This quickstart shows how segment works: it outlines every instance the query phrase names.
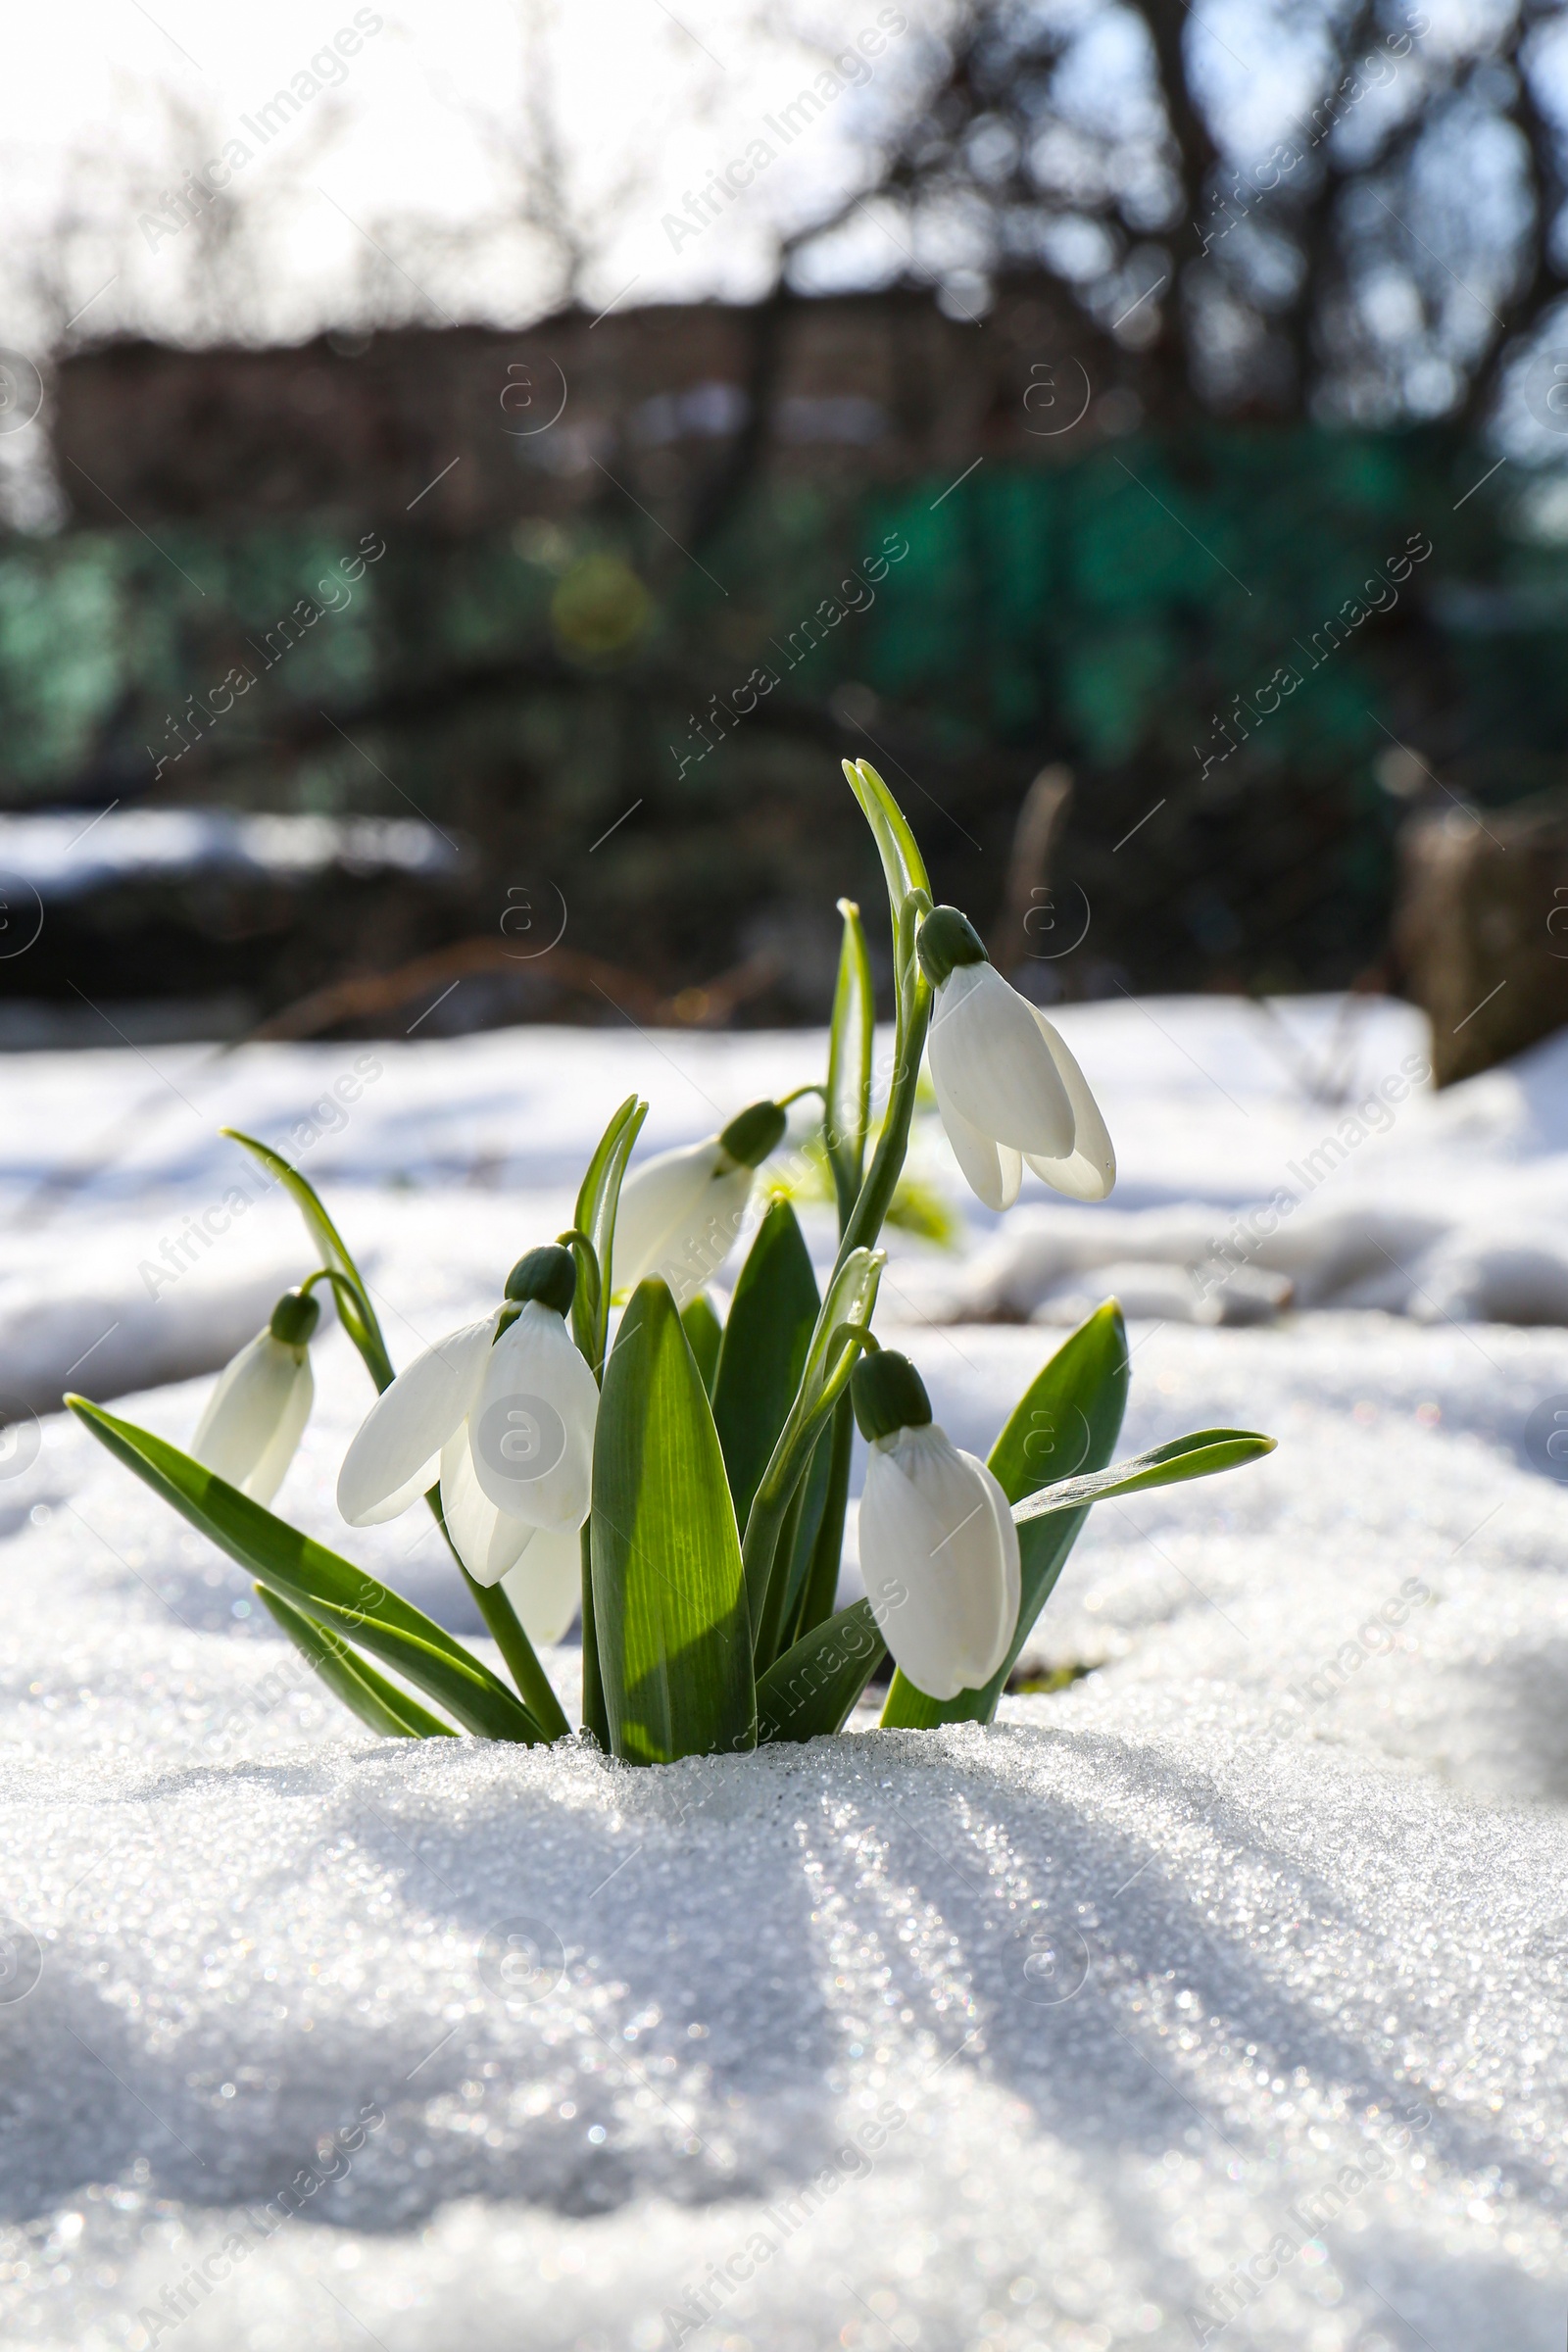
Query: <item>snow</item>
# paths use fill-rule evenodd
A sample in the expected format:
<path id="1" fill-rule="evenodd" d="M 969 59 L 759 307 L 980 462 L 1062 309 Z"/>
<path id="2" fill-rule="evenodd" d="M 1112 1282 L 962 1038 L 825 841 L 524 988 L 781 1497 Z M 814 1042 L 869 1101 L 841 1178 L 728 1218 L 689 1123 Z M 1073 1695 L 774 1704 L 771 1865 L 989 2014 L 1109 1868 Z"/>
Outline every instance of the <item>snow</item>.
<path id="1" fill-rule="evenodd" d="M 220 808 L 154 808 L 121 810 L 95 812 L 73 809 L 0 813 L 0 879 L 12 890 L 18 926 L 27 906 L 77 897 L 112 884 L 180 881 L 205 872 L 251 880 L 299 880 L 336 865 L 351 871 L 397 870 L 418 875 L 439 875 L 461 863 L 461 850 L 432 827 L 416 819 L 334 818 L 318 814 L 247 814 Z"/>
<path id="2" fill-rule="evenodd" d="M 21 1422 L 0 1466 L 4 1853 L 0 1977 L 0 2330 L 15 2347 L 471 2349 L 1043 2352 L 1218 2343 L 1251 2352 L 1557 2352 L 1567 2292 L 1563 2035 L 1568 1945 L 1568 1626 L 1554 1416 L 1568 1413 L 1568 1330 L 1344 1304 L 1343 1286 L 1314 1310 L 1243 1326 L 1135 1320 L 1127 1450 L 1213 1422 L 1268 1428 L 1280 1450 L 1232 1479 L 1133 1497 L 1095 1512 L 1039 1630 L 1039 1662 L 1097 1669 L 1065 1691 L 1007 1700 L 994 1730 L 885 1734 L 634 1774 L 583 1750 L 375 1742 L 312 1684 L 230 1569 L 61 1415 Z M 71 1376 L 152 1383 L 193 1371 L 210 1314 L 241 1327 L 307 1259 L 291 1209 L 263 1192 L 167 1286 L 143 1275 L 246 1165 L 213 1131 L 236 1122 L 299 1152 L 368 1265 L 399 1359 L 488 1303 L 513 1258 L 564 1224 L 586 1145 L 634 1084 L 653 1097 L 646 1149 L 689 1139 L 816 1070 L 816 1038 L 523 1030 L 454 1042 L 12 1057 L 0 1187 L 10 1239 L 0 1328 L 41 1394 L 52 1378 L 50 1287 L 143 1318 Z M 1159 1002 L 1070 1009 L 1060 1023 L 1105 1105 L 1124 1170 L 1103 1264 L 1182 1265 L 1129 1245 L 1130 1218 L 1220 1217 L 1272 1194 L 1343 1113 L 1307 1091 L 1353 1055 L 1360 1089 L 1425 1045 L 1404 1007 L 1290 1005 L 1291 1054 L 1252 1006 Z M 1552 1045 L 1440 1099 L 1419 1092 L 1323 1182 L 1313 1204 L 1440 1227 L 1421 1259 L 1377 1229 L 1435 1298 L 1434 1263 L 1561 1226 L 1568 1058 Z M 930 1323 L 1009 1230 L 976 1209 L 960 1263 L 901 1244 L 880 1320 L 916 1357 L 950 1434 L 982 1450 L 1054 1338 L 1020 1323 Z M 318 1348 L 318 1406 L 278 1506 L 470 1634 L 433 1537 L 416 1515 L 352 1536 L 335 1520 L 331 1486 L 369 1387 L 335 1329 Z M 135 1396 L 131 1416 L 188 1437 L 206 1382 Z"/>

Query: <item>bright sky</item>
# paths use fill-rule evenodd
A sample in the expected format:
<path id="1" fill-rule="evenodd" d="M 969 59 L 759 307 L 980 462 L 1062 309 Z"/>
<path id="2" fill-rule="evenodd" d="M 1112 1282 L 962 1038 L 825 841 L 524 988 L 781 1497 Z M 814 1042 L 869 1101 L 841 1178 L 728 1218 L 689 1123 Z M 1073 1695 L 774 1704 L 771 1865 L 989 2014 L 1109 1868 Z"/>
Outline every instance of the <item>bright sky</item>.
<path id="1" fill-rule="evenodd" d="M 165 333 L 192 331 L 187 285 L 200 235 L 137 225 L 159 194 L 236 139 L 234 196 L 266 209 L 261 267 L 235 272 L 225 330 L 288 338 L 360 313 L 377 279 L 412 317 L 525 317 L 553 299 L 544 255 L 472 233 L 507 206 L 507 178 L 483 126 L 516 137 L 529 88 L 561 128 L 566 161 L 547 181 L 594 233 L 584 294 L 598 303 L 711 291 L 754 294 L 766 284 L 778 226 L 809 218 L 864 173 L 855 135 L 922 64 L 919 26 L 940 19 L 940 0 L 839 0 L 812 13 L 740 0 L 405 0 L 383 10 L 344 0 L 271 0 L 266 9 L 215 10 L 194 0 L 84 0 L 71 12 L 14 11 L 0 94 L 0 146 L 16 260 L 0 266 L 0 342 L 35 349 L 44 318 L 25 273 L 59 245 L 49 229 L 67 212 L 79 223 L 59 318 L 87 302 L 73 340 L 135 324 Z M 764 127 L 825 66 L 791 25 L 842 52 L 862 34 L 879 51 L 789 143 Z M 683 202 L 763 138 L 775 155 L 717 219 L 694 230 Z M 300 96 L 299 112 L 264 142 L 265 109 L 280 89 Z M 547 74 L 528 73 L 528 24 L 542 27 Z"/>

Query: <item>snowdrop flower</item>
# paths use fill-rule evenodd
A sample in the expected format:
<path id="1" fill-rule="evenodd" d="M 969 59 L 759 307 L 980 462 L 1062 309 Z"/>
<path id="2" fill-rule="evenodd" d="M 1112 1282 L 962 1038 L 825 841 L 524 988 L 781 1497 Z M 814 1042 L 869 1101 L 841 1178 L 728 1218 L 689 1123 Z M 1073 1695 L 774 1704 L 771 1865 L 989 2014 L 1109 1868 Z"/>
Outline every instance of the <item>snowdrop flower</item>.
<path id="1" fill-rule="evenodd" d="M 1020 1555 L 1016 1529 L 1004 1492 L 985 1463 L 957 1448 L 933 1421 L 924 1386 L 908 1358 L 880 1349 L 858 1366 L 851 1384 L 856 1416 L 870 1447 L 858 1528 L 862 1578 L 882 1637 L 906 1679 L 936 1700 L 986 1685 L 1004 1660 L 1016 1628 L 1020 1602 Z"/>
<path id="2" fill-rule="evenodd" d="M 678 1307 L 684 1307 L 724 1260 L 738 1236 L 751 1192 L 755 1170 L 776 1147 L 785 1132 L 788 1117 L 780 1104 L 766 1101 L 752 1104 L 718 1134 L 700 1143 L 661 1152 L 628 1175 L 619 1196 L 612 1254 L 612 1291 L 618 1295 L 654 1273 L 666 1280 Z"/>
<path id="3" fill-rule="evenodd" d="M 1056 1191 L 1083 1201 L 1102 1200 L 1115 1182 L 1115 1156 L 1103 1120 L 1073 1054 L 1053 1025 L 995 970 L 970 923 L 956 907 L 940 906 L 924 920 L 916 950 L 936 999 L 928 1044 L 931 1075 L 944 1127 L 966 1182 L 988 1207 L 1005 1210 L 1017 1198 L 1024 1163 Z"/>
<path id="4" fill-rule="evenodd" d="M 522 1554 L 503 1579 L 504 1589 L 524 1630 L 532 1642 L 554 1644 L 564 1639 L 580 1607 L 582 1587 L 581 1544 L 579 1531 L 534 1530 Z"/>
<path id="5" fill-rule="evenodd" d="M 191 1448 L 193 1457 L 256 1502 L 270 1505 L 292 1459 L 312 1409 L 315 1386 L 307 1346 L 319 1318 L 319 1302 L 305 1290 L 291 1290 L 277 1301 L 267 1329 L 240 1350 L 220 1374 L 202 1416 Z"/>
<path id="6" fill-rule="evenodd" d="M 504 1306 L 451 1335 L 414 1360 L 378 1398 L 350 1446 L 338 1478 L 338 1504 L 343 1517 L 354 1527 L 378 1523 L 400 1514 L 439 1480 L 443 1517 L 459 1556 L 475 1582 L 494 1586 L 514 1566 L 537 1533 L 572 1536 L 588 1516 L 598 1385 L 564 1322 L 574 1296 L 576 1269 L 569 1251 L 553 1244 L 528 1252 L 510 1273 Z"/>

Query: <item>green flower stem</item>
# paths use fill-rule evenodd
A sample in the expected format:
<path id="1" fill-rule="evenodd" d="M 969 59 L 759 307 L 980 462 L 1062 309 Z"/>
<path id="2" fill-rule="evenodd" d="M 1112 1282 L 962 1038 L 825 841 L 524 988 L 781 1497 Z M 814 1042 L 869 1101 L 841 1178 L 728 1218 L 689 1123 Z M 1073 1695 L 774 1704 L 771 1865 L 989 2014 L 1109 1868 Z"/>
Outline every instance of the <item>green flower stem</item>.
<path id="1" fill-rule="evenodd" d="M 523 1703 L 550 1740 L 567 1736 L 571 1727 L 508 1596 L 499 1584 L 488 1588 L 479 1584 L 464 1569 L 463 1576 L 493 1638 L 496 1642 Z"/>
<path id="2" fill-rule="evenodd" d="M 856 1249 L 874 1247 L 891 1204 L 906 1153 L 924 1046 L 932 1010 L 932 993 L 914 955 L 914 931 L 931 903 L 922 890 L 908 893 L 900 909 L 896 943 L 901 975 L 895 1069 L 882 1129 L 870 1166 L 844 1230 L 834 1269 L 835 1278 Z M 799 1397 L 757 1492 L 743 1539 L 747 1589 L 754 1601 L 755 1669 L 761 1675 L 772 1664 L 782 1627 L 787 1563 L 780 1558 L 779 1537 L 821 1423 L 821 1413 L 798 1421 Z M 807 1358 L 810 1363 L 829 1335 L 825 1327 L 833 1292 L 830 1281 Z M 833 1520 L 824 1512 L 823 1541 L 831 1544 Z M 842 1545 L 843 1505 L 835 1521 Z"/>
<path id="3" fill-rule="evenodd" d="M 468 1573 L 446 1527 L 438 1486 L 426 1491 L 425 1499 L 490 1634 L 496 1642 L 521 1700 L 549 1740 L 565 1736 L 570 1730 L 568 1720 L 502 1586 L 483 1587 Z"/>
<path id="4" fill-rule="evenodd" d="M 786 1648 L 835 1613 L 854 1440 L 853 1404 L 849 1394 L 843 1395 L 835 1406 L 830 1442 L 832 1451 L 820 1524 L 801 1593 L 796 1619 L 783 1644 Z"/>
<path id="5" fill-rule="evenodd" d="M 581 1716 L 583 1728 L 608 1755 L 611 1748 L 611 1737 L 598 1649 L 592 1583 L 590 1520 L 581 1531 L 582 1579 L 581 1583 L 582 1671 Z"/>
<path id="6" fill-rule="evenodd" d="M 783 1623 L 789 1563 L 793 1552 L 807 1482 L 806 1474 L 813 1447 L 807 1450 L 773 1526 L 772 1543 L 762 1614 L 754 1644 L 755 1661 L 760 1671 L 773 1662 L 783 1648 Z"/>
<path id="7" fill-rule="evenodd" d="M 906 994 L 901 992 L 896 1049 L 896 1065 L 885 1117 L 871 1164 L 845 1228 L 835 1267 L 837 1273 L 855 1248 L 874 1247 L 891 1204 L 906 1153 L 921 1063 L 932 1008 L 932 992 L 913 955 L 912 942 L 916 922 L 929 906 L 924 893 L 913 892 L 905 900 L 899 922 L 900 960 L 906 972 Z M 908 941 L 906 962 L 903 952 Z"/>

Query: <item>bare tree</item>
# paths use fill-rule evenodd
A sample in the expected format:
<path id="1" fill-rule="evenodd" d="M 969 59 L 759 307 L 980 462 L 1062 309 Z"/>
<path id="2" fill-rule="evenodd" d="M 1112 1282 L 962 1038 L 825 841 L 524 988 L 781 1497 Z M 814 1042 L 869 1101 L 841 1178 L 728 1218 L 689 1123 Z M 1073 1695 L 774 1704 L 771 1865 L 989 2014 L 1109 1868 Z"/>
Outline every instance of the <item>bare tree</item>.
<path id="1" fill-rule="evenodd" d="M 1492 409 L 1508 370 L 1565 292 L 1563 123 L 1568 120 L 1568 16 L 1560 5 L 1478 8 L 1442 38 L 1427 17 L 1401 0 L 1320 0 L 1212 24 L 1185 0 L 968 0 L 956 12 L 917 105 L 885 128 L 885 155 L 872 188 L 796 240 L 791 266 L 819 271 L 869 207 L 898 227 L 906 280 L 936 284 L 960 307 L 979 306 L 1000 279 L 1047 275 L 1137 355 L 1154 404 L 1383 423 L 1444 415 L 1472 420 Z M 1257 75 L 1263 59 L 1294 90 L 1282 114 Z"/>

